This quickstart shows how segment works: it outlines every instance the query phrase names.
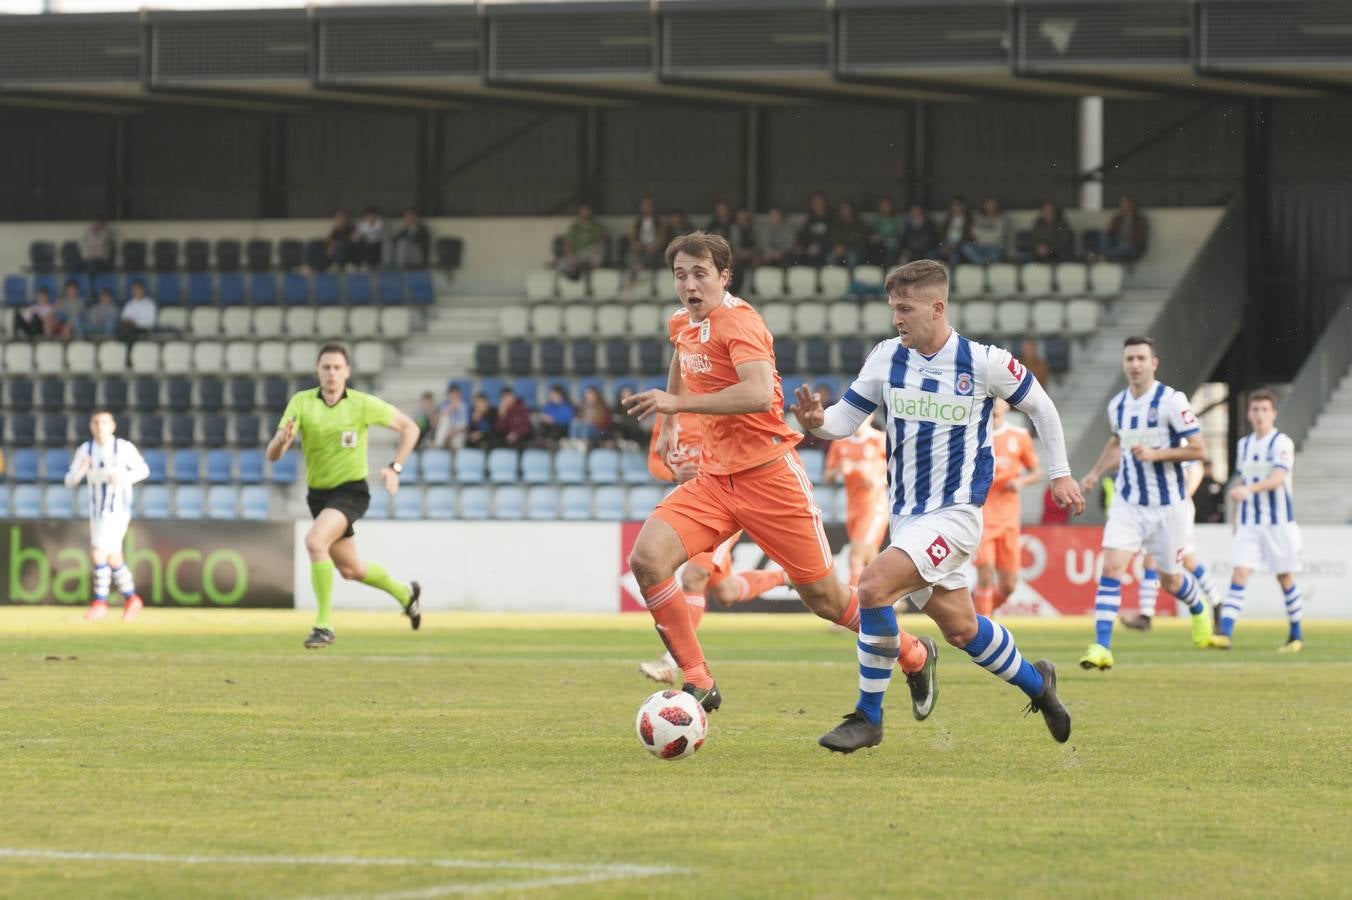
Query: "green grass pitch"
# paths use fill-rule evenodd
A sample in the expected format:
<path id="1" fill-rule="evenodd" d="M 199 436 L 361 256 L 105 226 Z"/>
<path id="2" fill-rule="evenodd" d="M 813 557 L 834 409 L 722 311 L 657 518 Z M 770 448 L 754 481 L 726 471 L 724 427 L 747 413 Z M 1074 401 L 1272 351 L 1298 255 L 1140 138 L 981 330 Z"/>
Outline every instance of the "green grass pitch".
<path id="1" fill-rule="evenodd" d="M 672 764 L 653 759 L 636 741 L 633 714 L 653 687 L 635 669 L 659 649 L 647 618 L 430 614 L 416 635 L 396 613 L 338 615 L 336 647 L 308 652 L 300 648 L 310 620 L 301 612 L 147 610 L 140 622 L 84 624 L 75 609 L 0 609 L 0 613 L 0 897 L 343 897 L 538 896 L 1327 897 L 1352 895 L 1352 624 L 1311 623 L 1304 655 L 1278 656 L 1282 624 L 1241 622 L 1233 652 L 1195 651 L 1180 623 L 1165 623 L 1148 635 L 1118 632 L 1112 672 L 1083 672 L 1074 665 L 1093 628 L 1087 620 L 1010 623 L 1026 657 L 1055 660 L 1075 728 L 1070 744 L 1056 745 L 1037 716 L 1022 716 L 1022 695 L 943 646 L 938 707 L 927 723 L 912 721 L 900 681 L 887 701 L 887 736 L 881 747 L 841 758 L 815 743 L 854 703 L 857 676 L 852 640 L 807 616 L 707 616 L 702 637 L 726 699 L 699 754 Z M 934 635 L 928 621 L 907 617 L 907 628 Z"/>

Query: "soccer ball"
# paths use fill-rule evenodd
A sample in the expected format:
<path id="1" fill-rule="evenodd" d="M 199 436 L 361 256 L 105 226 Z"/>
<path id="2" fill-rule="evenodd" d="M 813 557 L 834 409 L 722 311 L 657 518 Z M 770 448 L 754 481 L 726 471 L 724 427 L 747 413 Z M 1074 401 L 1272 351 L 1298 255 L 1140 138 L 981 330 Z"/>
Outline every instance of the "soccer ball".
<path id="1" fill-rule="evenodd" d="M 703 743 L 707 733 L 708 722 L 706 713 L 700 703 L 688 692 L 668 689 L 654 693 L 644 701 L 637 714 L 636 728 L 640 741 L 647 750 L 660 759 L 671 760 L 681 759 L 694 754 Z"/>

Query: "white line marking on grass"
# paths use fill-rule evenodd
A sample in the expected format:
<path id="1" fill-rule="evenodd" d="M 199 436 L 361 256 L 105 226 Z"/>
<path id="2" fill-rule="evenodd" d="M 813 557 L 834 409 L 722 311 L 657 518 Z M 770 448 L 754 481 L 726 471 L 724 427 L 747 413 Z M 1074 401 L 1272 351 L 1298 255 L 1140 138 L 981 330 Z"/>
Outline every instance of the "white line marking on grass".
<path id="1" fill-rule="evenodd" d="M 320 866 L 430 868 L 499 871 L 524 871 L 556 874 L 550 877 L 527 879 L 505 879 L 472 884 L 452 883 L 403 892 L 353 895 L 329 895 L 326 899 L 362 897 L 371 900 L 417 900 L 458 895 L 473 895 L 579 885 L 615 880 L 624 880 L 682 873 L 687 870 L 672 867 L 593 863 L 556 863 L 540 861 L 453 859 L 427 859 L 396 857 L 261 855 L 185 855 L 146 853 L 56 850 L 48 849 L 0 848 L 0 858 L 29 861 L 57 860 L 70 861 L 152 863 L 182 865 L 263 866 Z"/>

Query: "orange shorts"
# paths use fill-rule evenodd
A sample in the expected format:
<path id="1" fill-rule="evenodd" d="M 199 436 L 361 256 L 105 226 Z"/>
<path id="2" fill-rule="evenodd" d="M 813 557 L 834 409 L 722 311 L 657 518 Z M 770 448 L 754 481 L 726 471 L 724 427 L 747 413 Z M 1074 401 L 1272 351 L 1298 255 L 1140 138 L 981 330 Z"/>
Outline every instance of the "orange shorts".
<path id="1" fill-rule="evenodd" d="M 701 475 L 676 487 L 657 507 L 652 515 L 671 526 L 680 538 L 688 555 L 695 557 L 714 548 L 742 530 L 765 551 L 768 557 L 785 570 L 791 583 L 808 584 L 824 578 L 834 569 L 834 558 L 822 524 L 821 512 L 815 501 L 809 477 L 798 454 L 792 450 L 780 458 L 754 469 L 729 476 Z"/>
<path id="2" fill-rule="evenodd" d="M 1018 573 L 1021 566 L 1020 528 L 1016 525 L 984 531 L 975 559 L 975 566 L 994 566 L 997 571 Z"/>
<path id="3" fill-rule="evenodd" d="M 739 530 L 713 550 L 700 553 L 690 558 L 687 564 L 695 566 L 709 572 L 710 576 L 706 589 L 714 587 L 732 574 L 732 548 L 737 544 L 741 537 L 743 531 Z"/>
<path id="4" fill-rule="evenodd" d="M 888 532 L 889 518 L 889 510 L 884 502 L 857 511 L 852 506 L 847 517 L 846 531 L 850 542 L 857 547 L 880 548 L 884 537 Z"/>

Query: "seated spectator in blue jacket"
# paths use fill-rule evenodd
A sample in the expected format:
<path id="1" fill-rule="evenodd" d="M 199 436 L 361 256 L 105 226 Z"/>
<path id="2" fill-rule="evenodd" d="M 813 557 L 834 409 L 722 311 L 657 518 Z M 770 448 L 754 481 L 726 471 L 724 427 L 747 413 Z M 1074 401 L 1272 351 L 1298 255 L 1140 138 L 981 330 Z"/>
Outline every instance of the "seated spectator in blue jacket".
<path id="1" fill-rule="evenodd" d="M 86 336 L 94 339 L 111 337 L 115 334 L 118 322 L 121 316 L 121 311 L 116 304 L 111 290 L 104 288 L 98 292 L 98 302 L 86 311 L 84 318 L 84 332 Z"/>
<path id="2" fill-rule="evenodd" d="M 568 435 L 570 426 L 575 416 L 575 410 L 562 385 L 553 383 L 548 389 L 545 402 L 541 407 L 538 414 L 539 426 L 537 436 L 543 441 L 554 444 Z"/>
<path id="3" fill-rule="evenodd" d="M 1107 259 L 1122 262 L 1132 262 L 1140 258 L 1147 251 L 1149 234 L 1148 221 L 1138 212 L 1133 196 L 1124 193 L 1120 199 L 1118 212 L 1111 219 L 1104 237 L 1103 254 Z"/>
<path id="4" fill-rule="evenodd" d="M 495 441 L 496 412 L 485 393 L 479 392 L 474 395 L 469 415 L 469 421 L 465 444 L 470 447 L 475 447 L 486 450 L 492 447 Z"/>
<path id="5" fill-rule="evenodd" d="M 65 340 L 83 339 L 85 305 L 77 281 L 69 280 L 64 283 L 63 298 L 56 304 L 55 315 L 56 323 L 52 335 Z"/>

